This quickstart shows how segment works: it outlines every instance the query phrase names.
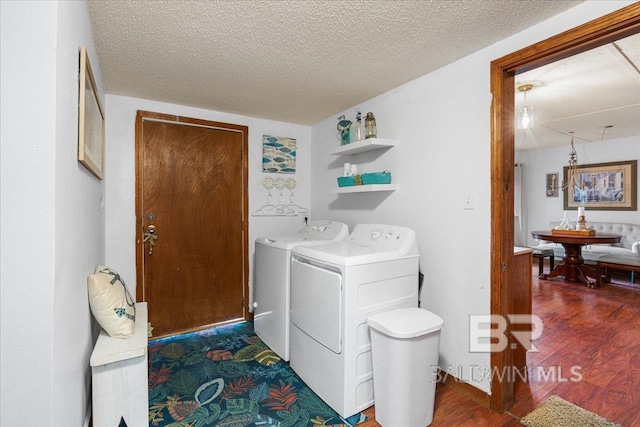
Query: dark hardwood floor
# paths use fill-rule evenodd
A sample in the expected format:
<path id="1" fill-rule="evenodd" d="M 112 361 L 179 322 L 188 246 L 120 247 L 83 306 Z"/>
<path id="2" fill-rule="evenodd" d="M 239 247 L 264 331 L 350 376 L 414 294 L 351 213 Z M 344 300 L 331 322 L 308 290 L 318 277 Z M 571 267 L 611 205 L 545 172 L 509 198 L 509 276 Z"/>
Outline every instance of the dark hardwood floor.
<path id="1" fill-rule="evenodd" d="M 559 280 L 538 280 L 536 265 L 533 269 L 533 310 L 542 320 L 544 327 L 541 337 L 533 343 L 540 351 L 527 354 L 529 381 L 516 384 L 515 404 L 505 414 L 496 414 L 442 384 L 437 385 L 434 420 L 431 426 L 508 427 L 521 426 L 519 419 L 537 407 L 549 397 L 555 395 L 627 427 L 640 426 L 640 284 L 631 284 L 628 273 L 612 273 L 612 283 L 597 289 L 590 289 L 581 284 Z M 380 426 L 375 421 L 375 406 L 364 412 L 368 419 L 361 427 Z"/>

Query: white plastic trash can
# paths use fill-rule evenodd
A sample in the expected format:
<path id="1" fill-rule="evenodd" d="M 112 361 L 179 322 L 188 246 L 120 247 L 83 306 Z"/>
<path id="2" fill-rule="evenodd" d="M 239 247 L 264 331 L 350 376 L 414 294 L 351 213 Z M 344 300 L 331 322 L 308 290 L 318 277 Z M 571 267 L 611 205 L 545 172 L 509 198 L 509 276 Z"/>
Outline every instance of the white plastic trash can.
<path id="1" fill-rule="evenodd" d="M 375 420 L 384 427 L 422 427 L 430 425 L 433 419 L 440 332 L 444 321 L 435 314 L 420 308 L 402 308 L 371 315 L 367 321 L 371 331 L 375 409 Z"/>

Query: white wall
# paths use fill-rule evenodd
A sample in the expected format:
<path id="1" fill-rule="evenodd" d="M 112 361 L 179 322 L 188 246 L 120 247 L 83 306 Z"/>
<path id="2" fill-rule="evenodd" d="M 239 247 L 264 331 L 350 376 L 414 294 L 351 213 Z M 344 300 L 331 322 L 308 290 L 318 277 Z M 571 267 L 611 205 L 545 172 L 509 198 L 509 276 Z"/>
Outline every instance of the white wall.
<path id="1" fill-rule="evenodd" d="M 263 133 L 297 138 L 300 145 L 296 192 L 301 205 L 308 206 L 312 172 L 313 218 L 344 219 L 351 225 L 362 222 L 397 223 L 413 227 L 418 234 L 425 281 L 424 306 L 446 318 L 440 364 L 453 366 L 488 365 L 489 356 L 467 353 L 467 314 L 489 312 L 489 61 L 630 3 L 626 2 L 587 2 L 524 32 L 361 105 L 363 110 L 376 112 L 381 137 L 398 138 L 400 145 L 387 153 L 362 155 L 354 159 L 366 170 L 390 169 L 401 188 L 391 195 L 330 196 L 327 191 L 334 186 L 344 160 L 330 158 L 326 153 L 335 143 L 335 115 L 312 128 L 117 96 L 106 96 L 107 145 L 105 181 L 99 182 L 76 162 L 77 96 L 77 57 L 74 53 L 80 44 L 87 45 L 98 84 L 102 88 L 99 66 L 91 38 L 84 2 L 1 2 L 0 7 L 0 123 L 0 214 L 0 290 L 0 426 L 82 425 L 87 416 L 88 358 L 91 346 L 85 277 L 103 259 L 121 272 L 130 284 L 135 284 L 134 135 L 135 109 L 141 109 L 248 125 L 250 130 L 250 212 L 260 207 L 265 193 L 261 187 L 261 139 Z M 281 234 L 301 223 L 301 218 L 250 218 L 250 242 L 260 235 Z M 475 194 L 476 210 L 462 211 L 462 192 Z M 104 191 L 107 199 L 106 244 L 99 204 Z M 488 380 L 478 379 L 472 382 L 488 391 Z M 453 261 L 467 259 L 463 266 Z"/>
<path id="2" fill-rule="evenodd" d="M 0 425 L 20 425 L 26 415 L 34 425 L 48 425 L 52 411 L 53 299 L 55 232 L 55 162 L 55 119 L 56 97 L 55 88 L 57 4 L 52 2 L 37 6 L 32 3 L 0 2 L 1 31 L 1 157 L 1 253 L 2 293 L 0 314 L 2 331 L 0 351 L 0 401 L 2 405 Z M 37 411 L 33 411 L 33 402 L 39 402 Z M 37 116 L 37 126 L 33 125 Z"/>
<path id="3" fill-rule="evenodd" d="M 89 359 L 95 335 L 87 300 L 86 277 L 104 257 L 104 217 L 99 208 L 104 185 L 77 162 L 78 96 L 78 50 L 80 45 L 87 45 L 99 89 L 102 85 L 100 70 L 93 43 L 85 2 L 2 2 L 2 96 L 2 178 L 1 182 L 2 212 L 2 265 L 1 424 L 7 426 L 82 425 L 87 423 L 90 386 Z"/>
<path id="4" fill-rule="evenodd" d="M 86 46 L 102 105 L 105 101 L 100 64 L 95 50 L 90 22 L 85 2 L 60 2 L 58 12 L 56 136 L 55 209 L 55 231 L 56 251 L 55 288 L 53 306 L 54 339 L 53 344 L 53 402 L 52 425 L 80 425 L 89 414 L 85 413 L 86 405 L 91 395 L 91 370 L 88 363 L 99 329 L 90 312 L 88 301 L 86 279 L 105 258 L 105 215 L 101 208 L 105 184 L 110 179 L 105 174 L 104 181 L 99 180 L 77 161 L 78 129 L 78 70 L 79 46 Z M 78 402 L 78 406 L 69 408 L 62 402 Z"/>
<path id="5" fill-rule="evenodd" d="M 416 231 L 421 258 L 421 271 L 426 275 L 421 299 L 423 307 L 440 315 L 444 320 L 440 351 L 440 366 L 445 369 L 452 368 L 455 374 L 485 391 L 490 392 L 490 377 L 480 374 L 480 369 L 490 366 L 489 353 L 469 353 L 468 316 L 474 314 L 488 314 L 490 310 L 490 86 L 489 78 L 490 61 L 624 6 L 630 2 L 586 2 L 564 13 L 447 66 L 359 105 L 363 113 L 373 111 L 377 119 L 378 137 L 396 139 L 399 145 L 387 151 L 368 153 L 347 157 L 329 156 L 327 152 L 338 144 L 336 137 L 336 118 L 343 113 L 353 121 L 356 107 L 340 112 L 313 126 L 312 207 L 314 215 L 347 222 L 350 228 L 359 223 L 383 223 L 409 226 Z M 342 174 L 342 162 L 358 163 L 361 172 L 390 170 L 399 190 L 392 193 L 369 193 L 346 195 L 331 195 L 328 190 L 336 186 L 336 178 Z M 472 193 L 476 209 L 463 211 L 464 193 Z"/>
<path id="6" fill-rule="evenodd" d="M 558 197 L 546 197 L 546 173 L 558 173 L 562 182 L 563 167 L 567 165 L 570 148 L 568 139 L 566 146 L 537 150 L 520 151 L 516 153 L 517 162 L 524 163 L 523 172 L 523 217 L 529 246 L 537 244 L 530 235 L 530 231 L 534 230 L 549 229 L 549 222 L 560 222 L 563 217 L 563 192 L 559 191 Z M 602 142 L 584 143 L 574 144 L 578 155 L 578 163 L 583 165 L 588 164 L 619 161 L 636 160 L 640 161 L 640 136 L 610 140 Z M 605 211 L 591 210 L 587 208 L 586 215 L 587 222 L 592 221 L 631 223 L 640 223 L 640 213 L 636 211 Z M 573 220 L 575 216 L 575 210 L 567 212 L 568 217 Z M 640 178 L 636 184 L 636 189 L 640 183 Z"/>
<path id="7" fill-rule="evenodd" d="M 107 264 L 120 272 L 133 292 L 136 281 L 135 250 L 135 119 L 137 110 L 142 110 L 249 126 L 249 236 L 250 286 L 252 290 L 254 245 L 256 237 L 290 235 L 304 224 L 304 216 L 256 217 L 250 214 L 265 204 L 267 192 L 262 185 L 263 177 L 267 175 L 262 172 L 262 144 L 263 134 L 297 139 L 296 174 L 267 174 L 271 176 L 293 177 L 297 183 L 297 187 L 294 191 L 296 203 L 308 209 L 310 204 L 310 153 L 311 127 L 261 119 L 127 97 L 107 95 L 107 158 L 106 173 L 114 179 L 107 180 L 106 195 L 106 229 L 108 238 L 106 244 Z"/>

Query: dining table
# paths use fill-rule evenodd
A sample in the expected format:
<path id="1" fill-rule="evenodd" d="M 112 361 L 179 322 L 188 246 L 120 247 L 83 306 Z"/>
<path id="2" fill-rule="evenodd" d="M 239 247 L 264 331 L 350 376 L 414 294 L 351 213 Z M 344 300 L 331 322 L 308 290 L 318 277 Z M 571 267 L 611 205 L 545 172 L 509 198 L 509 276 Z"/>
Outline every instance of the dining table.
<path id="1" fill-rule="evenodd" d="M 582 255 L 582 249 L 585 245 L 598 244 L 608 244 L 619 243 L 622 237 L 621 235 L 612 233 L 597 232 L 590 235 L 586 234 L 554 232 L 550 230 L 532 231 L 531 234 L 534 239 L 547 241 L 561 244 L 564 248 L 565 252 L 563 259 L 563 263 L 559 264 L 555 269 L 548 274 L 542 274 L 539 278 L 546 279 L 561 276 L 566 280 L 576 282 L 580 282 L 591 288 L 595 288 L 598 284 L 596 273 L 592 268 L 585 264 Z"/>

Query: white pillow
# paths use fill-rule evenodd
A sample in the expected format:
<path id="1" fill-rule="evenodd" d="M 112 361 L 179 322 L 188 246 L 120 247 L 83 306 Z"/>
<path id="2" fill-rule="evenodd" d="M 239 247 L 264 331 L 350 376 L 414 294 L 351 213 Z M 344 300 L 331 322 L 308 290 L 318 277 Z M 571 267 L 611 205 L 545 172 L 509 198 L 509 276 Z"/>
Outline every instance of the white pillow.
<path id="1" fill-rule="evenodd" d="M 103 329 L 112 337 L 119 338 L 128 338 L 133 335 L 135 323 L 135 304 L 124 282 L 118 273 L 107 267 L 99 266 L 95 273 L 88 276 L 87 280 L 89 300 L 90 306 L 94 316 Z"/>

